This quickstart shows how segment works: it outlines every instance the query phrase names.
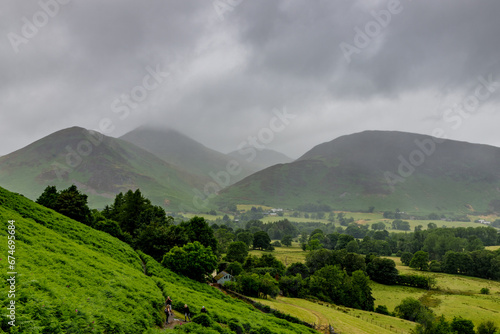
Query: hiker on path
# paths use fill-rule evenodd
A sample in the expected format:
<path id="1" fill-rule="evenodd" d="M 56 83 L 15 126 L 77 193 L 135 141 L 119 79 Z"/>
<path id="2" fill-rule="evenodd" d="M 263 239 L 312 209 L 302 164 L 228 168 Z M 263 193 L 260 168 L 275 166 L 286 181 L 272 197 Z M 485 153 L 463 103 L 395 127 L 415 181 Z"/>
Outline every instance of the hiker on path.
<path id="1" fill-rule="evenodd" d="M 169 316 L 173 314 L 172 313 L 171 305 L 167 305 L 165 309 L 166 317 L 166 324 L 169 324 Z"/>
<path id="2" fill-rule="evenodd" d="M 172 299 L 171 301 L 170 296 L 168 296 L 165 302 L 166 323 L 169 324 L 169 316 L 172 315 L 173 315 L 172 310 Z"/>
<path id="3" fill-rule="evenodd" d="M 189 320 L 190 321 L 191 321 L 190 316 L 190 311 L 188 306 L 187 305 L 186 303 L 184 306 L 184 309 L 185 321 L 186 323 L 188 318 Z"/>
<path id="4" fill-rule="evenodd" d="M 203 313 L 208 313 L 205 307 L 203 305 L 200 312 Z"/>
<path id="5" fill-rule="evenodd" d="M 168 296 L 165 303 L 167 304 L 165 305 L 170 305 L 171 308 L 172 305 L 172 299 L 171 301 L 170 296 Z"/>

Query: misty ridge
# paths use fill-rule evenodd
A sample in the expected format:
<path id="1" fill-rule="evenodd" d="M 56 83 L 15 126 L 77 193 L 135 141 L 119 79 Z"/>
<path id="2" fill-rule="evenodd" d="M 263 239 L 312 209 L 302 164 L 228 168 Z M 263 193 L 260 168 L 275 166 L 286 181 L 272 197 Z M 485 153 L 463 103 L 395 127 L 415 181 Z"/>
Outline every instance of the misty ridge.
<path id="1" fill-rule="evenodd" d="M 37 141 L 22 149 L 0 158 L 1 180 L 13 190 L 34 198 L 50 183 L 63 187 L 74 184 L 88 193 L 90 203 L 101 207 L 116 194 L 131 189 L 141 189 L 156 204 L 174 211 L 205 211 L 211 208 L 223 208 L 234 203 L 261 203 L 271 206 L 292 208 L 305 203 L 324 203 L 343 210 L 358 210 L 373 206 L 383 210 L 398 207 L 406 210 L 441 211 L 445 212 L 470 210 L 484 212 L 498 210 L 500 182 L 500 149 L 492 146 L 461 142 L 435 137 L 395 131 L 367 131 L 339 137 L 329 142 L 320 143 L 295 160 L 277 152 L 265 148 L 272 138 L 270 132 L 279 129 L 276 120 L 274 125 L 243 142 L 238 150 L 225 154 L 209 148 L 176 130 L 142 126 L 118 138 L 113 138 L 77 127 L 61 130 Z M 32 184 L 26 185 L 26 175 L 31 175 Z"/>

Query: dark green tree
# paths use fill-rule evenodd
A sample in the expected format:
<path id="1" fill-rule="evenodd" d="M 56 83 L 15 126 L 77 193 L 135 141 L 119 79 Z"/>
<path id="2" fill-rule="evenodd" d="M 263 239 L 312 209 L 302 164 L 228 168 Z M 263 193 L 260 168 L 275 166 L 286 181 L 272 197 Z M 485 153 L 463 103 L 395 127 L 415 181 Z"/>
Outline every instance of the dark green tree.
<path id="1" fill-rule="evenodd" d="M 237 261 L 238 262 L 243 263 L 248 254 L 248 247 L 245 243 L 241 241 L 236 241 L 238 242 L 231 242 L 227 248 L 227 253 L 225 259 L 226 261 L 231 262 Z"/>
<path id="2" fill-rule="evenodd" d="M 213 252 L 216 254 L 218 250 L 217 245 L 217 241 L 214 235 L 213 229 L 210 227 L 203 217 L 195 216 L 188 221 L 183 221 L 179 226 L 183 228 L 190 242 L 199 241 L 204 247 L 210 247 Z"/>
<path id="3" fill-rule="evenodd" d="M 292 241 L 293 239 L 291 235 L 286 235 L 281 239 L 281 243 L 286 246 L 288 247 L 292 245 Z"/>
<path id="4" fill-rule="evenodd" d="M 266 250 L 270 247 L 270 243 L 271 241 L 269 236 L 266 232 L 262 231 L 259 231 L 254 234 L 253 243 L 253 248 L 256 249 Z"/>
<path id="5" fill-rule="evenodd" d="M 304 264 L 300 262 L 295 262 L 290 265 L 286 270 L 285 275 L 290 276 L 295 276 L 299 273 L 303 279 L 309 277 L 309 268 Z"/>
<path id="6" fill-rule="evenodd" d="M 417 251 L 413 256 L 411 261 L 410 262 L 409 266 L 412 268 L 419 269 L 417 270 L 425 271 L 429 269 L 429 256 L 427 252 L 421 251 Z"/>
<path id="7" fill-rule="evenodd" d="M 251 247 L 253 242 L 253 234 L 247 231 L 239 233 L 238 233 L 236 237 L 236 241 L 241 241 L 245 243 L 248 247 Z"/>
<path id="8" fill-rule="evenodd" d="M 169 228 L 173 222 L 173 218 L 169 217 L 165 222 L 161 221 L 154 221 L 140 229 L 140 230 L 137 236 L 135 244 L 136 248 L 151 256 L 160 263 L 165 253 L 167 253 L 173 247 L 170 243 L 171 233 L 172 230 Z"/>
<path id="9" fill-rule="evenodd" d="M 217 268 L 217 257 L 212 251 L 210 247 L 206 247 L 196 240 L 195 242 L 186 244 L 182 248 L 176 246 L 163 256 L 162 264 L 169 269 L 175 272 L 195 280 L 202 282 L 204 282 L 207 276 Z"/>
<path id="10" fill-rule="evenodd" d="M 243 273 L 243 267 L 241 263 L 237 261 L 233 261 L 235 262 L 231 262 L 226 268 L 225 271 L 229 273 L 234 276 L 237 276 L 241 274 L 242 271 Z"/>
<path id="11" fill-rule="evenodd" d="M 495 333 L 498 329 L 494 322 L 492 321 L 485 321 L 487 322 L 483 322 L 478 326 L 477 331 L 478 334 L 495 334 Z"/>
<path id="12" fill-rule="evenodd" d="M 382 284 L 391 285 L 396 284 L 398 276 L 398 272 L 394 261 L 390 259 L 375 257 L 367 264 L 366 271 L 370 278 L 374 281 Z"/>
<path id="13" fill-rule="evenodd" d="M 403 252 L 401 255 L 400 259 L 403 265 L 408 266 L 409 266 L 412 258 L 413 258 L 413 254 L 409 252 Z"/>
<path id="14" fill-rule="evenodd" d="M 76 185 L 73 185 L 59 193 L 55 202 L 55 210 L 60 213 L 68 217 L 83 223 L 87 225 L 91 225 L 92 219 L 91 212 L 87 204 L 87 195 L 83 194 L 77 189 Z"/>
<path id="15" fill-rule="evenodd" d="M 420 301 L 412 297 L 408 297 L 403 299 L 401 303 L 397 306 L 394 311 L 397 317 L 408 320 L 420 323 L 427 327 L 432 323 L 433 317 L 433 312 L 422 304 Z"/>
<path id="16" fill-rule="evenodd" d="M 56 188 L 56 186 L 47 186 L 36 202 L 37 203 L 51 209 L 55 210 L 56 208 L 56 203 L 58 196 L 58 192 Z"/>
<path id="17" fill-rule="evenodd" d="M 475 334 L 474 327 L 474 325 L 471 320 L 464 319 L 460 317 L 454 317 L 454 318 L 450 324 L 451 330 L 455 332 L 455 333 L 466 334 Z"/>

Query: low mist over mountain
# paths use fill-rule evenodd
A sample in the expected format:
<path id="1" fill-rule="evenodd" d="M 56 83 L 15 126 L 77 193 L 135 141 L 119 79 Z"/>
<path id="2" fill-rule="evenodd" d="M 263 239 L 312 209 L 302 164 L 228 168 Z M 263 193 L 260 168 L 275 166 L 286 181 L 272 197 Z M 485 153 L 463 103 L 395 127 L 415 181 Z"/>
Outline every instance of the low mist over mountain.
<path id="1" fill-rule="evenodd" d="M 483 211 L 491 210 L 500 211 L 500 148 L 496 147 L 442 139 L 416 134 L 391 131 L 367 131 L 341 137 L 316 146 L 294 162 L 271 167 L 255 174 L 222 191 L 217 201 L 221 205 L 228 202 L 262 204 L 292 207 L 307 203 L 320 204 L 327 204 L 336 209 L 365 210 L 372 205 L 378 210 L 435 211 Z"/>
<path id="2" fill-rule="evenodd" d="M 146 126 L 142 126 L 120 137 L 122 139 L 132 143 L 149 151 L 169 163 L 200 177 L 207 182 L 213 182 L 216 174 L 233 168 L 238 171 L 230 174 L 231 178 L 227 182 L 224 179 L 223 186 L 232 184 L 255 172 L 268 167 L 277 163 L 289 162 L 293 160 L 278 152 L 270 150 L 258 150 L 254 148 L 244 148 L 243 151 L 235 151 L 227 155 L 211 149 L 181 133 L 172 129 L 162 129 Z M 237 160 L 238 166 L 233 163 Z"/>
<path id="3" fill-rule="evenodd" d="M 56 185 L 59 190 L 75 183 L 82 191 L 89 195 L 90 206 L 101 207 L 110 202 L 117 193 L 138 188 L 157 205 L 177 210 L 180 203 L 189 203 L 192 189 L 203 185 L 203 180 L 164 161 L 147 151 L 126 141 L 109 137 L 78 127 L 72 127 L 51 134 L 19 150 L 0 158 L 0 185 L 23 194 L 32 199 L 36 199 L 47 185 Z"/>
<path id="4" fill-rule="evenodd" d="M 257 170 L 261 170 L 266 168 L 277 164 L 288 163 L 293 161 L 293 159 L 279 152 L 269 149 L 262 149 L 260 150 L 253 147 L 244 147 L 242 149 L 228 153 L 228 155 L 240 161 L 245 160 Z"/>

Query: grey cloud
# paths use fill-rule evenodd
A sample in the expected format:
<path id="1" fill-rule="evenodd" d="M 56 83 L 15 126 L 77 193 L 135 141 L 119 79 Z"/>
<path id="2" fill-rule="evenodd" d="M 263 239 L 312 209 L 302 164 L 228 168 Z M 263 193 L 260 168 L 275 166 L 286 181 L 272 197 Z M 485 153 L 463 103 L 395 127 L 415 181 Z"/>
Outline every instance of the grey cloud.
<path id="1" fill-rule="evenodd" d="M 244 0 L 220 18 L 211 1 L 91 1 L 70 1 L 26 44 L 19 45 L 20 53 L 14 52 L 7 37 L 8 32 L 21 32 L 23 16 L 29 19 L 40 9 L 39 2 L 5 2 L 0 5 L 0 78 L 0 108 L 2 112 L 0 127 L 0 155 L 6 154 L 56 130 L 74 125 L 97 129 L 100 119 L 111 118 L 115 125 L 114 135 L 118 136 L 146 122 L 176 128 L 208 146 L 225 152 L 236 149 L 239 143 L 266 126 L 274 108 L 286 108 L 298 116 L 296 121 L 277 135 L 269 146 L 296 157 L 302 154 L 320 141 L 330 140 L 338 136 L 367 129 L 387 129 L 429 133 L 436 126 L 449 126 L 440 116 L 452 101 L 459 101 L 473 92 L 479 76 L 490 76 L 500 82 L 497 14 L 500 10 L 500 3 L 494 0 L 472 2 L 467 0 L 421 1 L 400 0 L 401 12 L 391 16 L 391 22 L 347 63 L 339 44 L 354 43 L 355 27 L 363 29 L 368 22 L 375 20 L 371 13 L 387 9 L 391 1 L 286 1 Z M 142 83 L 147 68 L 159 65 L 173 75 L 156 89 L 123 120 L 113 113 L 111 103 Z M 500 98 L 499 90 L 482 103 L 480 109 L 462 124 L 459 130 L 449 132 L 454 138 L 496 144 L 495 137 L 484 133 L 492 130 L 491 122 L 481 123 L 486 114 L 495 120 Z"/>

